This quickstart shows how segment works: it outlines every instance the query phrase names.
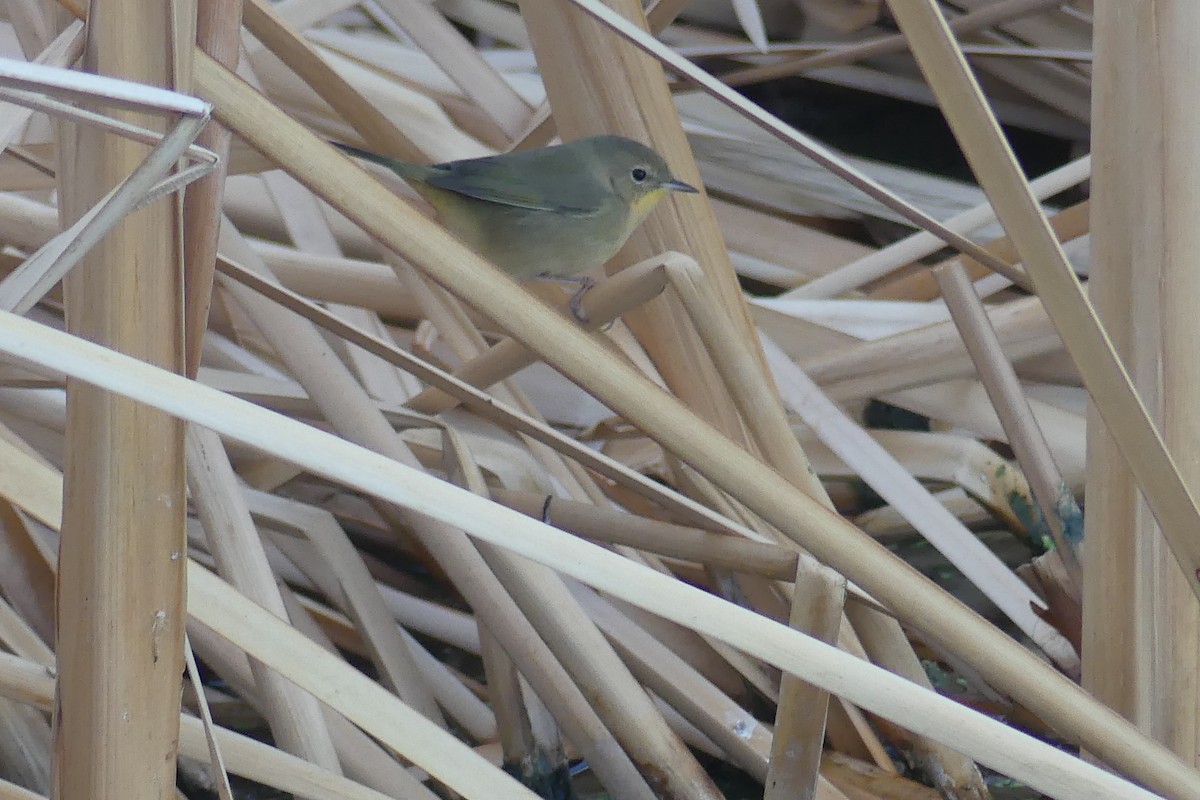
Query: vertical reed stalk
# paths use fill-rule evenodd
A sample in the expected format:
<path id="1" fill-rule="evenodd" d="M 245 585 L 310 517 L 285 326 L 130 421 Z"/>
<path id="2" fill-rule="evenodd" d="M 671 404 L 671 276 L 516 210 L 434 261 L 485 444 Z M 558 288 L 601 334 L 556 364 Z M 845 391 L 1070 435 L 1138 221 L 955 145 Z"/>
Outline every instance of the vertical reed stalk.
<path id="1" fill-rule="evenodd" d="M 1091 293 L 1098 311 L 1170 447 L 1181 454 L 1195 449 L 1198 419 L 1194 350 L 1200 333 L 1194 302 L 1198 287 L 1194 259 L 1200 233 L 1195 223 L 1200 203 L 1192 189 L 1200 175 L 1200 152 L 1193 134 L 1198 120 L 1194 105 L 1185 96 L 1200 75 L 1200 69 L 1190 54 L 1200 30 L 1200 7 L 1180 0 L 1145 4 L 1106 0 L 1096 3 L 1093 144 L 1097 166 L 1092 185 L 1093 252 L 1096 259 Z M 1089 415 L 1083 645 L 1084 686 L 1192 763 L 1197 759 L 1200 612 L 1136 489 L 1135 481 L 1094 409 Z M 1200 474 L 1194 457 L 1178 462 L 1185 482 L 1195 489 Z"/>
<path id="2" fill-rule="evenodd" d="M 58 658 L 59 682 L 55 728 L 54 797 L 108 800 L 165 800 L 173 797 L 183 656 L 184 478 L 183 425 L 177 418 L 72 380 L 67 389 L 67 442 L 64 524 L 60 547 Z M 69 276 L 65 287 L 67 326 L 73 333 L 177 372 L 182 368 L 181 248 L 176 201 L 165 198 L 125 218 Z M 116 0 L 92 2 L 83 63 L 86 70 L 166 86 L 173 85 L 174 25 L 171 4 Z M 59 188 L 64 219 L 74 221 L 138 165 L 150 148 L 94 128 L 60 128 Z M 164 119 L 107 109 L 136 124 L 164 130 Z"/>

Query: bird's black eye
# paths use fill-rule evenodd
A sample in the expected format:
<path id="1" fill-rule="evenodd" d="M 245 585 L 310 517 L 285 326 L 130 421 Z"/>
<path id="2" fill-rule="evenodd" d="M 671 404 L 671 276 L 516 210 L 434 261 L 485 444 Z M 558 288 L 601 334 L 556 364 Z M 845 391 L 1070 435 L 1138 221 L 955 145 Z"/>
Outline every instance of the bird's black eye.
<path id="1" fill-rule="evenodd" d="M 635 182 L 640 183 L 647 179 L 648 174 L 646 170 L 640 167 L 635 167 L 630 174 Z"/>

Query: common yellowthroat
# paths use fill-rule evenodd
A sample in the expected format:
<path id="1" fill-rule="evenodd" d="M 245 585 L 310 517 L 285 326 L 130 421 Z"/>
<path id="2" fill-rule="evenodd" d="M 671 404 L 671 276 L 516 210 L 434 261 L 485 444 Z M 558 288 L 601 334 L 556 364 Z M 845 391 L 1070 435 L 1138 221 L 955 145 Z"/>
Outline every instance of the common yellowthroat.
<path id="1" fill-rule="evenodd" d="M 696 193 L 697 189 L 673 177 L 663 158 L 650 148 L 628 138 L 609 135 L 581 139 L 557 146 L 432 165 L 418 165 L 337 143 L 332 143 L 349 154 L 385 166 L 403 178 L 436 209 L 443 224 L 463 242 L 519 281 L 542 277 L 573 280 L 584 285 L 571 300 L 572 311 L 582 320 L 579 300 L 591 281 L 574 277 L 608 261 L 668 191 Z"/>

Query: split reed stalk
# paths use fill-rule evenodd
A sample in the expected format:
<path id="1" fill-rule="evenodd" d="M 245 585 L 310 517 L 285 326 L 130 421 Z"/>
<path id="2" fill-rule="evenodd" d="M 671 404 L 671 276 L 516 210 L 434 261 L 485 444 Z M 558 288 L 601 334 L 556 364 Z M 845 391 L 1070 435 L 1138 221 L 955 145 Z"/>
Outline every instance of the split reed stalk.
<path id="1" fill-rule="evenodd" d="M 214 152 L 218 159 L 213 172 L 190 185 L 185 192 L 183 208 L 184 238 L 185 351 L 187 374 L 194 377 L 199 367 L 204 335 L 208 325 L 222 197 L 224 193 L 231 136 L 227 129 L 213 120 L 201 133 L 195 143 Z M 236 69 L 241 38 L 242 0 L 204 0 L 196 5 L 196 47 L 227 68 Z"/>

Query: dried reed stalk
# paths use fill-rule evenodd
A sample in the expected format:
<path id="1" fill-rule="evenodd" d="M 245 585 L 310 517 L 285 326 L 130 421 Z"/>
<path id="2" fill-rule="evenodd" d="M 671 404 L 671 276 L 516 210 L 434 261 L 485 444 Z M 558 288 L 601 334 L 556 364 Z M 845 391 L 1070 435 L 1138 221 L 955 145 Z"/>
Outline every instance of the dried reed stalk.
<path id="1" fill-rule="evenodd" d="M 928 369 L 933 373 L 945 372 L 947 363 L 970 365 L 969 357 L 952 321 L 948 320 L 888 336 L 830 349 L 817 356 L 803 359 L 800 365 L 813 380 L 827 387 L 857 379 L 863 379 L 883 388 L 875 391 L 887 391 L 896 387 L 894 382 L 880 379 L 892 371 L 917 368 Z M 1046 348 L 1045 340 L 1058 338 L 1038 298 L 1023 298 L 988 309 L 988 315 L 1007 352 L 1028 352 Z"/>
<path id="2" fill-rule="evenodd" d="M 327 512 L 265 493 L 247 492 L 251 513 L 268 525 L 293 537 L 306 538 L 312 545 L 307 552 L 310 564 L 302 563 L 295 548 L 286 547 L 282 536 L 274 540 L 314 581 L 329 600 L 344 609 L 362 635 L 386 685 L 409 705 L 444 728 L 445 722 L 434 700 L 436 691 L 429 682 L 429 673 L 418 666 L 418 653 L 411 648 L 398 628 L 370 574 L 344 532 Z M 465 727 L 479 738 L 489 738 L 488 724 L 463 723 Z M 489 726 L 494 730 L 494 719 Z"/>
<path id="3" fill-rule="evenodd" d="M 955 380 L 931 386 L 892 392 L 880 397 L 884 401 L 938 420 L 944 425 L 968 430 L 985 439 L 1006 441 L 1006 435 L 982 385 L 975 381 Z M 1029 398 L 1029 404 L 1039 425 L 1048 439 L 1051 449 L 1068 485 L 1074 490 L 1082 486 L 1085 467 L 1085 420 L 1081 414 Z"/>
<path id="4" fill-rule="evenodd" d="M 59 701 L 56 720 L 54 794 L 128 800 L 173 797 L 183 637 L 183 518 L 185 513 L 183 431 L 180 420 L 88 385 L 72 384 L 68 389 L 67 460 L 58 606 Z M 182 370 L 181 243 L 177 238 L 178 208 L 172 200 L 161 200 L 122 221 L 84 260 L 84 268 L 70 275 L 64 286 L 71 331 L 172 370 Z M 83 61 L 87 70 L 163 86 L 174 84 L 174 20 L 171 6 L 104 0 L 93 3 Z M 74 220 L 141 162 L 146 146 L 86 127 L 60 130 L 60 191 L 64 219 Z M 126 111 L 113 111 L 119 118 L 162 130 L 162 119 Z M 190 53 L 190 42 L 182 42 L 182 53 Z"/>
<path id="5" fill-rule="evenodd" d="M 939 293 L 936 281 L 927 271 L 921 271 L 887 283 L 871 292 L 869 296 L 896 299 L 927 300 L 935 299 Z M 1060 242 L 1065 243 L 1086 235 L 1089 230 L 1089 201 L 1083 201 L 1070 207 L 1057 212 L 1048 217 L 1049 224 Z M 988 244 L 988 249 L 1003 257 L 1015 260 L 1019 258 L 1008 237 L 1004 236 Z M 972 259 L 964 257 L 960 262 L 974 281 L 987 275 L 987 269 Z M 1030 189 L 1034 190 L 1036 180 L 1030 182 Z M 947 259 L 944 263 L 950 263 L 953 259 Z"/>
<path id="6" fill-rule="evenodd" d="M 427 793 L 415 779 L 372 739 L 334 710 L 323 705 L 325 724 L 329 729 L 342 764 L 347 774 L 362 784 L 389 795 L 411 795 L 430 800 Z M 188 625 L 190 639 L 207 664 L 223 677 L 238 694 L 253 706 L 257 704 L 256 690 L 246 654 L 194 619 L 190 619 Z M 295 627 L 324 647 L 326 643 L 318 634 L 304 624 L 306 615 L 297 615 Z M 284 596 L 291 617 L 293 608 L 288 599 L 289 593 L 285 591 Z"/>
<path id="7" fill-rule="evenodd" d="M 1200 15 L 1193 4 L 1174 2 L 1148 4 L 1096 3 L 1094 146 L 1099 168 L 1093 180 L 1093 251 L 1096 261 L 1091 292 L 1105 326 L 1161 429 L 1167 446 L 1182 454 L 1194 449 L 1196 371 L 1190 351 L 1196 338 L 1194 249 L 1197 235 L 1194 194 L 1187 188 L 1195 178 L 1200 157 L 1188 132 L 1196 125 L 1195 108 L 1181 98 L 1197 67 L 1185 54 L 1200 27 Z M 1135 719 L 1191 764 L 1197 758 L 1197 660 L 1189 655 L 1199 647 L 1200 609 L 1182 579 L 1137 491 L 1138 485 L 1115 443 L 1116 428 L 1089 412 L 1084 611 L 1084 686 L 1129 718 Z M 1185 482 L 1194 489 L 1198 477 L 1193 457 L 1178 461 Z M 1146 129 L 1137 122 L 1153 114 L 1161 123 Z"/>
<path id="8" fill-rule="evenodd" d="M 1041 601 L 998 558 L 951 515 L 899 464 L 874 440 L 820 393 L 816 386 L 767 338 L 763 344 L 786 403 L 814 429 L 815 433 L 932 543 L 1057 663 L 1069 672 L 1078 672 L 1078 658 L 1068 642 L 1034 613 Z"/>
<path id="9" fill-rule="evenodd" d="M 600 454 L 506 404 L 498 402 L 486 394 L 403 350 L 340 320 L 314 304 L 279 286 L 258 276 L 224 257 L 219 257 L 220 267 L 225 273 L 333 334 L 418 377 L 470 408 L 473 412 L 548 446 L 687 520 L 702 527 L 762 541 L 762 536 L 632 470 L 619 462 Z M 595 293 L 603 295 L 598 286 Z"/>
<path id="10" fill-rule="evenodd" d="M 586 327 L 592 330 L 600 329 L 620 316 L 657 296 L 667 284 L 664 263 L 676 258 L 686 258 L 676 254 L 667 253 L 644 261 L 629 267 L 610 279 L 602 282 L 584 296 L 581 306 L 588 321 Z M 510 376 L 537 360 L 537 356 L 512 338 L 500 341 L 474 358 L 466 360 L 453 373 L 456 378 L 477 387 L 485 388 Z M 410 399 L 406 404 L 414 410 L 428 414 L 441 413 L 457 405 L 456 399 L 442 390 L 430 388 Z"/>
<path id="11" fill-rule="evenodd" d="M 503 140 L 511 141 L 520 134 L 533 111 L 508 83 L 453 26 L 439 11 L 419 0 L 374 0 L 394 22 L 405 30 L 487 116 L 501 132 Z"/>
<path id="12" fill-rule="evenodd" d="M 420 149 L 400 133 L 388 118 L 365 98 L 350 82 L 328 67 L 312 45 L 296 34 L 279 15 L 272 5 L 261 0 L 250 0 L 242 7 L 246 27 L 343 116 L 356 121 L 356 129 L 374 149 L 381 153 L 419 161 L 422 155 Z"/>
<path id="13" fill-rule="evenodd" d="M 764 782 L 764 800 L 781 800 L 791 797 L 812 800 L 820 794 L 820 765 L 830 696 L 820 687 L 807 682 L 795 675 L 787 673 L 781 679 L 767 773 L 761 778 Z M 820 574 L 800 562 L 795 575 L 789 626 L 801 632 L 816 631 L 832 640 L 842 623 L 845 594 L 843 582 L 840 592 L 831 590 Z"/>
<path id="14" fill-rule="evenodd" d="M 477 544 L 477 548 L 500 581 L 582 689 L 593 701 L 598 713 L 637 764 L 654 764 L 653 769 L 643 768 L 647 780 L 661 792 L 703 795 L 716 791 L 716 787 L 669 728 L 595 626 L 569 594 L 569 589 L 557 576 L 489 545 Z M 406 265 L 401 265 L 401 277 L 418 293 L 440 333 L 449 340 L 461 359 L 480 355 L 483 339 L 465 320 L 458 303 Z M 499 399 L 533 408 L 519 391 L 507 386 L 496 389 Z M 587 490 L 568 474 L 563 476 L 569 494 L 584 497 Z"/>
<path id="15" fill-rule="evenodd" d="M 743 571 L 781 580 L 794 577 L 798 557 L 796 553 L 777 546 L 635 516 L 602 507 L 523 492 L 507 490 L 492 490 L 492 498 L 533 518 L 543 518 L 556 527 L 589 539 L 634 547 L 663 555 L 706 563 L 738 571 Z"/>
<path id="16" fill-rule="evenodd" d="M 43 642 L 53 642 L 55 638 L 55 590 L 54 565 L 46 562 L 39 553 L 25 517 L 7 501 L 0 505 L 0 519 L 4 526 L 3 537 L 0 541 L 0 555 L 4 556 L 4 569 L 0 576 L 6 591 L 36 640 Z M 33 504 L 45 509 L 54 519 L 57 528 L 61 514 L 61 486 L 57 497 L 38 498 L 38 493 L 47 490 L 47 484 L 41 484 L 41 489 L 34 486 L 38 481 L 26 478 L 18 483 L 7 479 L 3 483 L 4 497 L 34 497 Z M 17 458 L 7 462 L 17 466 L 21 465 L 21 459 Z M 35 461 L 25 467 L 37 469 Z M 22 475 L 36 474 L 26 470 Z"/>
<path id="17" fill-rule="evenodd" d="M 85 40 L 82 23 L 76 21 L 67 26 L 62 32 L 33 59 L 30 63 L 59 67 L 69 66 L 81 56 Z M 34 113 L 34 108 L 5 103 L 0 107 L 3 111 L 0 123 L 0 150 L 8 148 L 22 131 Z"/>
<path id="18" fill-rule="evenodd" d="M 1070 581 L 1064 588 L 1076 601 L 1082 597 L 1082 573 L 1079 553 L 1082 543 L 1082 514 L 1053 460 L 1044 437 L 1023 394 L 1016 374 L 1001 348 L 999 340 L 964 268 L 957 264 L 935 268 L 934 272 L 945 299 L 1004 427 L 1019 463 L 1027 476 Z"/>
<path id="19" fill-rule="evenodd" d="M 194 377 L 199 367 L 204 333 L 207 329 L 213 279 L 221 200 L 224 193 L 230 142 L 230 132 L 214 121 L 198 137 L 197 143 L 217 154 L 218 161 L 213 173 L 190 186 L 184 194 L 183 216 L 184 228 L 185 356 L 187 374 Z M 236 69 L 240 42 L 242 0 L 214 0 L 196 4 L 196 47 L 227 68 Z"/>

